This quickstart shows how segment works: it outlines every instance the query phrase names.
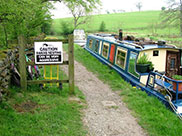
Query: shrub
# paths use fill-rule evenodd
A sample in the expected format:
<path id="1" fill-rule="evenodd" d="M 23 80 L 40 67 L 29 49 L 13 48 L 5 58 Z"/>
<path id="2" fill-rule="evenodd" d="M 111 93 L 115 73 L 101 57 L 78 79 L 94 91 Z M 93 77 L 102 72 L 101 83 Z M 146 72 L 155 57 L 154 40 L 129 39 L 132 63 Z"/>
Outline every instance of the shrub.
<path id="1" fill-rule="evenodd" d="M 102 21 L 100 25 L 99 31 L 101 32 L 105 32 L 106 30 L 106 26 L 104 21 Z"/>
<path id="2" fill-rule="evenodd" d="M 182 80 L 182 76 L 180 75 L 173 75 L 172 78 L 178 80 Z"/>
<path id="3" fill-rule="evenodd" d="M 68 35 L 73 33 L 73 28 L 69 26 L 72 26 L 70 25 L 69 24 L 65 22 L 61 22 L 62 30 L 62 34 L 64 35 Z"/>

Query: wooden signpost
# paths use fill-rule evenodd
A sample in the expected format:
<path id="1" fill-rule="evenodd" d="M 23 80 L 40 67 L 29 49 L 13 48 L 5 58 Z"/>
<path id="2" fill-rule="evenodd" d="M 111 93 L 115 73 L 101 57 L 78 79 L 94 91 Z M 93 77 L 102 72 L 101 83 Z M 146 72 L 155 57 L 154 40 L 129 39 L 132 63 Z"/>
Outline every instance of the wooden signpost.
<path id="1" fill-rule="evenodd" d="M 35 62 L 26 62 L 25 53 L 25 41 L 23 36 L 19 36 L 18 40 L 19 42 L 19 61 L 20 73 L 20 77 L 21 89 L 23 90 L 27 90 L 27 85 L 30 84 L 37 84 L 54 83 L 69 83 L 69 92 L 70 94 L 74 94 L 74 50 L 73 35 L 69 35 L 68 38 L 68 40 L 64 39 L 60 41 L 62 41 L 63 43 L 67 43 L 68 41 L 68 61 L 64 61 L 59 64 L 60 65 L 68 65 L 68 71 L 69 75 L 68 80 L 27 80 L 27 77 L 26 68 L 28 65 L 32 65 L 32 66 L 36 65 Z M 59 41 L 61 40 L 58 40 L 44 40 L 45 42 L 47 41 L 52 42 Z M 43 65 L 45 64 L 40 64 Z M 46 65 L 48 65 L 47 63 Z"/>

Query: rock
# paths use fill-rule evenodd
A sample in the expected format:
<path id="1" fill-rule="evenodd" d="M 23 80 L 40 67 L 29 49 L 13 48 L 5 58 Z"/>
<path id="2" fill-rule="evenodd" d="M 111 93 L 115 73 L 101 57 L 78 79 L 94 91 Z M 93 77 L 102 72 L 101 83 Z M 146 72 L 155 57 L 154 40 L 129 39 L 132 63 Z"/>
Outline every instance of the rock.
<path id="1" fill-rule="evenodd" d="M 104 107 L 116 107 L 117 105 L 112 101 L 104 101 L 100 102 L 102 103 Z"/>
<path id="2" fill-rule="evenodd" d="M 5 69 L 1 74 L 1 75 L 4 79 L 8 74 L 8 69 Z"/>
<path id="3" fill-rule="evenodd" d="M 76 102 L 80 103 L 81 102 L 79 98 L 75 97 L 70 97 L 69 100 L 71 102 Z"/>
<path id="4" fill-rule="evenodd" d="M 3 67 L 4 66 L 4 62 L 0 60 L 0 67 Z"/>
<path id="5" fill-rule="evenodd" d="M 2 93 L 0 91 L 0 102 L 2 102 Z"/>

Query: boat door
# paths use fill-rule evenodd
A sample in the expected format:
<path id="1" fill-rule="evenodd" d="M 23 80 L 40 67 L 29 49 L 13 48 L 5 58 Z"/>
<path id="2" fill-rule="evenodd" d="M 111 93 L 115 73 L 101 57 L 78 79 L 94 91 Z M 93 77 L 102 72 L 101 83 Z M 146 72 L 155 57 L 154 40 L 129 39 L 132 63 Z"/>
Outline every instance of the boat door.
<path id="1" fill-rule="evenodd" d="M 113 44 L 111 44 L 110 54 L 109 61 L 113 64 L 114 63 L 115 51 L 115 45 Z"/>
<path id="2" fill-rule="evenodd" d="M 167 50 L 166 61 L 166 76 L 171 77 L 172 77 L 172 75 L 180 74 L 180 52 L 168 51 Z"/>

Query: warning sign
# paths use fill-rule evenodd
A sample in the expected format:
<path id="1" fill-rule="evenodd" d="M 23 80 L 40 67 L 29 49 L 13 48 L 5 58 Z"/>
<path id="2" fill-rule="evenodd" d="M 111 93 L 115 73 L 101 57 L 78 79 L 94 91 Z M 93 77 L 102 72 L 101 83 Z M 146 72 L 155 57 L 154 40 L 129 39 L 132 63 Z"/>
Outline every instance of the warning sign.
<path id="1" fill-rule="evenodd" d="M 35 64 L 59 64 L 63 63 L 63 55 L 62 42 L 49 42 L 45 41 L 47 42 L 34 42 L 35 58 Z"/>

